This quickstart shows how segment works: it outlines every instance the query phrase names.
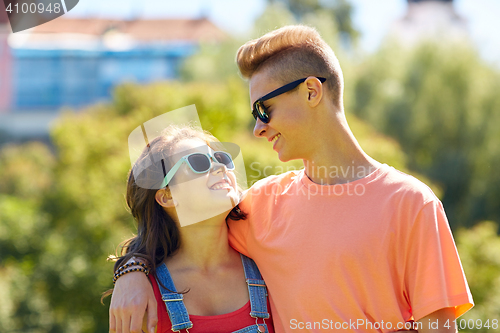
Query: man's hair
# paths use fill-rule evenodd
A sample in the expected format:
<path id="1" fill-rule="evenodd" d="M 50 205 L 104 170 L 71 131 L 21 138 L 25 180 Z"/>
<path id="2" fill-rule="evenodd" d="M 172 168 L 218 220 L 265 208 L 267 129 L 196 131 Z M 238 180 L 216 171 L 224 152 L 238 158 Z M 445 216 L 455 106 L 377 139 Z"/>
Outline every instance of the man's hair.
<path id="1" fill-rule="evenodd" d="M 282 84 L 310 76 L 323 77 L 327 79 L 325 83 L 332 96 L 333 101 L 337 106 L 342 106 L 343 77 L 339 63 L 333 51 L 314 28 L 301 25 L 290 25 L 270 32 L 257 39 L 249 41 L 239 48 L 236 59 L 240 71 L 243 77 L 249 79 L 257 72 L 264 70 L 269 71 L 270 76 Z"/>

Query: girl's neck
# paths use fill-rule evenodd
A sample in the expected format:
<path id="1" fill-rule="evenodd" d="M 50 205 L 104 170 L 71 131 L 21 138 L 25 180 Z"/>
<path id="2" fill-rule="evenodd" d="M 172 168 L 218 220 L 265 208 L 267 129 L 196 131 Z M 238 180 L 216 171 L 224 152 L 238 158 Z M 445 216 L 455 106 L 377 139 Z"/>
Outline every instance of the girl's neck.
<path id="1" fill-rule="evenodd" d="M 225 213 L 224 216 L 214 218 L 184 227 L 180 227 L 181 245 L 175 255 L 167 259 L 168 264 L 170 268 L 185 269 L 210 270 L 225 264 L 232 259 L 232 255 L 237 254 L 235 250 L 230 247 L 228 241 L 228 229 L 225 220 Z"/>

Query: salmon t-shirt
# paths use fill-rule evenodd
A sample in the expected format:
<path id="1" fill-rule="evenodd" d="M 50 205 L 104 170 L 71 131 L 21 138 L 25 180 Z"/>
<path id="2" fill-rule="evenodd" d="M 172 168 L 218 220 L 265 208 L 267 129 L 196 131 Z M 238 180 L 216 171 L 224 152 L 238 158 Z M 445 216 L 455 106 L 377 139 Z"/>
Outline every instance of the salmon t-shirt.
<path id="1" fill-rule="evenodd" d="M 407 321 L 420 319 L 433 312 L 446 307 L 455 307 L 455 317 L 460 316 L 474 305 L 442 203 L 427 186 L 414 178 L 386 165 L 382 166 L 365 177 L 349 183 L 337 185 L 321 185 L 313 183 L 302 170 L 269 177 L 254 184 L 246 193 L 240 207 L 248 216 L 246 220 L 228 221 L 230 230 L 229 236 L 230 244 L 238 251 L 252 258 L 256 263 L 268 287 L 276 332 L 295 332 L 300 329 L 316 332 L 333 329 L 349 332 L 390 332 L 404 328 Z"/>

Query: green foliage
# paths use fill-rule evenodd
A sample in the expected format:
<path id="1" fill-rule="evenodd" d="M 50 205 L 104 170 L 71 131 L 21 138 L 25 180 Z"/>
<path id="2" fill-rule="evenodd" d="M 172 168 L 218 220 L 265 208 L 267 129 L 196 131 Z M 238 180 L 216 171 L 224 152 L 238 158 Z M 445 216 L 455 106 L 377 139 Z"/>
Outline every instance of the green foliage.
<path id="1" fill-rule="evenodd" d="M 292 13 L 286 3 L 279 1 L 274 1 L 269 4 L 261 15 L 256 19 L 251 34 L 252 38 L 257 38 L 266 33 L 286 25 L 297 24 L 302 24 L 314 27 L 320 34 L 325 41 L 334 49 L 337 56 L 341 61 L 347 58 L 344 48 L 340 47 L 346 43 L 339 42 L 347 40 L 339 28 L 336 18 L 336 11 L 328 10 L 320 6 L 313 10 L 308 10 L 298 17 Z M 188 82 L 194 81 L 211 82 L 223 82 L 227 83 L 240 76 L 236 65 L 235 67 L 235 56 L 238 48 L 246 42 L 249 38 L 231 37 L 228 39 L 218 44 L 210 43 L 202 43 L 198 52 L 184 61 L 181 67 L 180 72 L 181 80 Z"/>
<path id="2" fill-rule="evenodd" d="M 38 142 L 32 142 L 25 145 L 21 152 L 19 146 L 11 145 L 4 146 L 0 153 L 0 169 L 3 179 L 0 183 L 0 193 L 7 194 L 14 194 L 20 198 L 28 198 L 39 197 L 42 191 L 46 191 L 52 182 L 52 169 L 55 162 L 51 151 L 44 145 Z"/>
<path id="3" fill-rule="evenodd" d="M 498 147 L 500 115 L 496 112 L 500 109 L 500 77 L 499 73 L 483 64 L 474 51 L 463 45 L 437 45 L 429 43 L 410 50 L 405 50 L 391 44 L 387 45 L 363 63 L 357 71 L 352 106 L 354 113 L 380 131 L 395 138 L 407 154 L 410 168 L 427 176 L 444 189 L 442 200 L 448 212 L 452 226 L 470 226 L 479 220 L 487 219 L 500 220 L 500 176 L 494 172 L 500 165 L 500 151 Z"/>
<path id="4" fill-rule="evenodd" d="M 311 0 L 269 0 L 270 6 L 279 5 L 288 9 L 298 23 L 299 22 L 308 23 L 318 27 L 317 22 L 306 19 L 309 16 L 327 17 L 332 24 L 337 28 L 333 31 L 338 31 L 344 40 L 349 43 L 355 43 L 359 37 L 359 33 L 354 27 L 352 20 L 353 6 L 348 0 L 335 0 L 331 1 Z M 279 20 L 275 23 L 279 26 L 292 23 Z M 333 47 L 335 45 L 329 44 Z"/>
<path id="5" fill-rule="evenodd" d="M 288 9 L 284 3 L 280 2 L 270 3 L 260 17 L 257 18 L 254 24 L 254 28 L 253 35 L 255 39 L 266 33 L 286 25 L 296 24 L 297 21 L 292 12 Z"/>
<path id="6" fill-rule="evenodd" d="M 284 2 L 280 1 L 272 1 L 266 8 L 264 12 L 255 21 L 252 36 L 257 38 L 266 33 L 287 25 L 298 24 L 302 24 L 314 27 L 321 35 L 324 40 L 335 50 L 339 45 L 339 40 L 342 35 L 342 31 L 340 30 L 334 13 L 330 10 L 325 9 L 320 6 L 315 6 L 309 10 L 305 11 L 300 15 L 295 15 L 288 5 Z"/>
<path id="7" fill-rule="evenodd" d="M 493 319 L 497 319 L 497 324 L 500 320 L 499 316 L 500 312 L 500 238 L 497 233 L 498 231 L 498 224 L 491 222 L 482 222 L 470 230 L 464 229 L 459 230 L 456 240 L 461 259 L 475 303 L 475 307 L 458 320 L 458 324 L 464 327 L 468 321 L 472 319 L 476 324 L 485 323 L 488 319 L 491 326 Z M 500 326 L 496 329 L 488 328 L 479 328 L 475 325 L 475 329 L 471 329 L 459 330 L 462 332 L 500 332 Z"/>
<path id="8" fill-rule="evenodd" d="M 180 72 L 181 79 L 185 81 L 223 82 L 229 79 L 238 77 L 238 70 L 235 64 L 235 56 L 238 49 L 245 41 L 235 38 L 231 38 L 219 44 L 207 43 L 202 43 L 198 52 L 184 61 L 181 67 Z"/>

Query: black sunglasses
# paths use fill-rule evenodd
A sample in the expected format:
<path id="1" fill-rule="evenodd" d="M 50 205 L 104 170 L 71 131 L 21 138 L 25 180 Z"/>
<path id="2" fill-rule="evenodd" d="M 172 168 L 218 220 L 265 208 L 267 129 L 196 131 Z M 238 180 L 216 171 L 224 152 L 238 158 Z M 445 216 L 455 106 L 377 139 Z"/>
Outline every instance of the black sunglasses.
<path id="1" fill-rule="evenodd" d="M 277 96 L 287 92 L 295 88 L 300 84 L 304 82 L 308 78 L 304 78 L 292 82 L 285 85 L 275 90 L 256 100 L 253 104 L 252 115 L 256 121 L 258 117 L 263 123 L 267 123 L 270 121 L 270 117 L 268 111 L 263 102 Z M 317 77 L 320 81 L 322 83 L 326 82 L 326 78 Z"/>

